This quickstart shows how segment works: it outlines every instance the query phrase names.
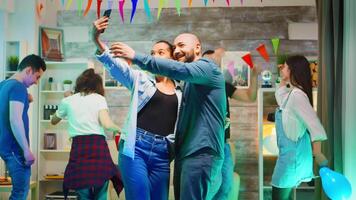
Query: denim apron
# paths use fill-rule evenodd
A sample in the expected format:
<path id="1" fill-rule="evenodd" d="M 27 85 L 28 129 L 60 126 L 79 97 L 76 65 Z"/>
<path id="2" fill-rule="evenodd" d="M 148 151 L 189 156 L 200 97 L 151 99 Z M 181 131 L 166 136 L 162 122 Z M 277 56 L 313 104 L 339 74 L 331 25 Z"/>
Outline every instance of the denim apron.
<path id="1" fill-rule="evenodd" d="M 313 172 L 313 166 L 312 149 L 310 136 L 308 130 L 306 130 L 302 137 L 301 137 L 296 141 L 290 140 L 286 135 L 283 129 L 282 118 L 282 114 L 291 93 L 291 91 L 287 98 L 280 108 L 277 108 L 275 114 L 275 119 L 277 139 L 277 145 L 279 149 L 279 154 L 272 176 L 272 186 L 280 188 L 289 188 L 296 187 L 302 182 L 308 182 L 314 177 Z"/>

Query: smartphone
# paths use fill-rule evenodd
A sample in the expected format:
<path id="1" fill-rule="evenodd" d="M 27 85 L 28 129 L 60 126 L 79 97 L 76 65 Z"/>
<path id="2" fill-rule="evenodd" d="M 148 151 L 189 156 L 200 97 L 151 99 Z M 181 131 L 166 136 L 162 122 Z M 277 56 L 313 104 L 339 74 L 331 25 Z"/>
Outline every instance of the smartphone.
<path id="1" fill-rule="evenodd" d="M 105 10 L 103 16 L 105 16 L 109 18 L 111 14 L 112 9 L 107 9 L 109 10 Z M 100 32 L 103 33 L 104 33 L 105 29 L 104 29 Z"/>

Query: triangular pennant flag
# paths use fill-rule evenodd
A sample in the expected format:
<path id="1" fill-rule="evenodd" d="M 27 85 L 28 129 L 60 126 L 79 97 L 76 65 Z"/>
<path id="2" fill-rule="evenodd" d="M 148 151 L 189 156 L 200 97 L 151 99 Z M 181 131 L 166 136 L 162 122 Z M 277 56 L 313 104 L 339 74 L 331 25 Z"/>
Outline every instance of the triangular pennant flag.
<path id="1" fill-rule="evenodd" d="M 243 4 L 243 0 L 240 0 L 241 4 L 242 6 Z"/>
<path id="2" fill-rule="evenodd" d="M 147 16 L 149 22 L 152 22 L 153 21 L 152 16 L 150 10 L 149 4 L 149 0 L 144 0 L 144 9 Z"/>
<path id="3" fill-rule="evenodd" d="M 97 16 L 98 20 L 100 17 L 100 13 L 102 0 L 97 0 Z"/>
<path id="4" fill-rule="evenodd" d="M 65 0 L 61 0 L 62 8 L 65 4 Z"/>
<path id="5" fill-rule="evenodd" d="M 72 0 L 68 0 L 67 3 L 66 8 L 64 9 L 68 10 L 70 7 L 72 3 Z"/>
<path id="6" fill-rule="evenodd" d="M 181 12 L 180 13 L 181 7 L 181 1 L 179 0 L 175 0 L 175 4 L 178 15 L 180 16 Z"/>
<path id="7" fill-rule="evenodd" d="M 124 8 L 125 0 L 119 0 L 118 9 L 119 13 L 121 17 L 122 22 L 124 23 L 124 9 L 123 11 Z"/>
<path id="8" fill-rule="evenodd" d="M 207 6 L 208 0 L 204 0 L 204 5 Z"/>
<path id="9" fill-rule="evenodd" d="M 191 7 L 192 5 L 192 0 L 189 0 L 188 2 L 188 6 Z"/>
<path id="10" fill-rule="evenodd" d="M 107 9 L 109 9 L 107 10 L 112 9 L 113 1 L 114 0 L 108 0 Z"/>
<path id="11" fill-rule="evenodd" d="M 165 1 L 163 0 L 159 0 L 158 10 L 157 17 L 157 21 L 160 17 L 160 15 L 163 8 L 164 4 Z"/>
<path id="12" fill-rule="evenodd" d="M 253 68 L 254 65 L 253 64 L 252 58 L 250 53 L 247 54 L 242 57 L 242 59 L 250 66 L 248 67 Z"/>
<path id="13" fill-rule="evenodd" d="M 230 0 L 226 0 L 227 5 L 230 6 Z"/>
<path id="14" fill-rule="evenodd" d="M 266 48 L 264 44 L 261 44 L 261 45 L 256 48 L 256 49 L 264 59 L 266 62 L 269 62 L 269 56 L 267 52 Z"/>
<path id="15" fill-rule="evenodd" d="M 82 10 L 83 0 L 77 0 L 77 11 L 78 9 L 77 13 L 78 11 L 78 16 L 81 16 Z"/>
<path id="16" fill-rule="evenodd" d="M 42 2 L 36 2 L 36 14 L 38 18 L 39 22 L 42 18 L 42 13 L 44 9 L 44 6 Z"/>
<path id="17" fill-rule="evenodd" d="M 86 16 L 88 13 L 90 9 L 92 4 L 92 0 L 88 0 L 88 2 L 85 9 L 83 16 Z"/>
<path id="18" fill-rule="evenodd" d="M 271 40 L 274 53 L 276 56 L 278 53 L 278 52 L 280 40 L 279 38 L 272 38 Z"/>
<path id="19" fill-rule="evenodd" d="M 132 4 L 132 10 L 130 19 L 130 23 L 134 22 L 133 21 L 134 16 L 136 12 L 136 9 L 138 0 L 131 0 Z"/>

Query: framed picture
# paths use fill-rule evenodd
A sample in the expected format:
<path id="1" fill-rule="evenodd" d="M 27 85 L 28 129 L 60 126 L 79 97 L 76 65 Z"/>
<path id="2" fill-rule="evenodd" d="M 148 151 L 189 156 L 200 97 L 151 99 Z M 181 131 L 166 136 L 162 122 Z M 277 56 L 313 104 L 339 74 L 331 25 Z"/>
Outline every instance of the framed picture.
<path id="1" fill-rule="evenodd" d="M 250 53 L 247 51 L 226 51 L 222 59 L 222 63 L 221 63 L 224 76 L 226 81 L 232 83 L 235 87 L 240 88 L 249 88 L 250 84 L 250 69 L 248 65 L 242 60 L 242 57 L 248 53 Z"/>
<path id="2" fill-rule="evenodd" d="M 40 27 L 40 31 L 39 33 L 40 37 L 39 41 L 40 43 L 39 47 L 40 51 L 40 54 L 45 60 L 50 61 L 63 61 L 64 57 L 63 35 L 63 31 L 62 29 L 48 28 L 44 27 Z"/>

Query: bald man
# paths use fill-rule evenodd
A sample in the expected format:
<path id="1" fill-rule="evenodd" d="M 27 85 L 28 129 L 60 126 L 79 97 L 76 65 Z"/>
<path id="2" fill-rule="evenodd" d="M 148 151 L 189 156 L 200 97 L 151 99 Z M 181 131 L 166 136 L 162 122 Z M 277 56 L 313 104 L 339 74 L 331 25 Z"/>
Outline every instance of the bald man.
<path id="1" fill-rule="evenodd" d="M 174 176 L 175 199 L 187 200 L 192 199 L 210 200 L 217 192 L 221 183 L 221 170 L 223 162 L 224 152 L 224 122 L 226 114 L 226 106 L 225 85 L 224 78 L 218 66 L 212 60 L 201 58 L 201 43 L 197 36 L 189 33 L 184 33 L 177 36 L 174 41 L 174 57 L 176 61 L 165 59 L 155 58 L 149 55 L 145 55 L 137 53 L 131 48 L 125 44 L 121 43 L 114 43 L 110 49 L 113 56 L 124 57 L 131 60 L 141 68 L 155 74 L 159 74 L 177 80 L 181 80 L 185 82 L 183 93 L 183 100 L 177 127 L 175 144 L 176 154 Z"/>

